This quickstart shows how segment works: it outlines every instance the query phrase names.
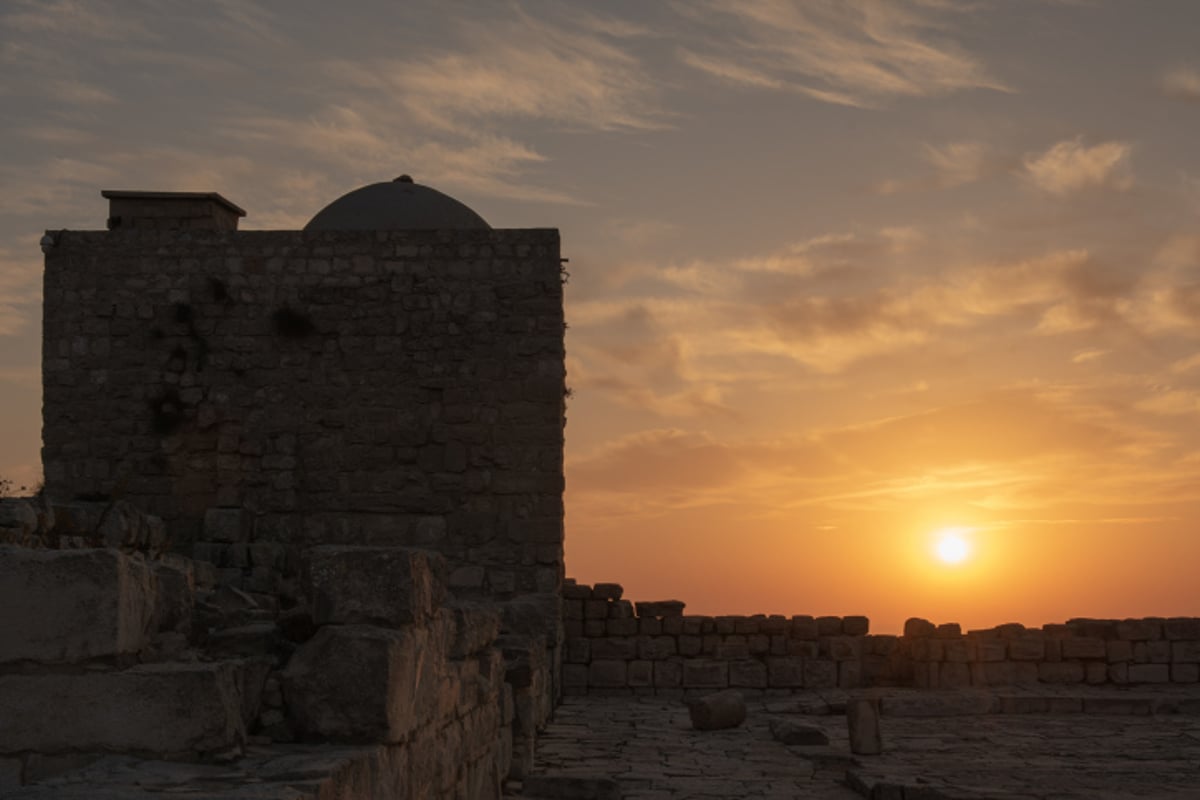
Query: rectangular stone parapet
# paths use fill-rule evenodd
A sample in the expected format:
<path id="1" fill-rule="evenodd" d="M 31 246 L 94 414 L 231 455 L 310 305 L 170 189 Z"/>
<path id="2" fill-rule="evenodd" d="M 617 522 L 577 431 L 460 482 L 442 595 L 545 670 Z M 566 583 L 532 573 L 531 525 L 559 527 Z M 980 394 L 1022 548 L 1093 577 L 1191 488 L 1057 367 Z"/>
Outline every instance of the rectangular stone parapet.
<path id="1" fill-rule="evenodd" d="M 135 653 L 145 645 L 155 613 L 155 579 L 145 561 L 114 549 L 36 550 L 0 545 L 0 659 L 0 663 L 31 661 L 46 663 L 71 663 Z"/>
<path id="2" fill-rule="evenodd" d="M 176 757 L 223 751 L 244 743 L 243 700 L 245 673 L 238 662 L 145 664 L 121 671 L 92 671 L 79 674 L 12 674 L 0 676 L 0 753 L 31 751 L 46 753 L 84 751 L 132 752 Z"/>

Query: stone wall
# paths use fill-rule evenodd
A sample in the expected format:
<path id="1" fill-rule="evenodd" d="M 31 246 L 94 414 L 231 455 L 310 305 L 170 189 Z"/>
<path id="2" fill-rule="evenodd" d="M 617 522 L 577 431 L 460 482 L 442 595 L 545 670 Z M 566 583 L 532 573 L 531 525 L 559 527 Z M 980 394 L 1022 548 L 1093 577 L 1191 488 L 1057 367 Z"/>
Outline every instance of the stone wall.
<path id="1" fill-rule="evenodd" d="M 788 693 L 800 690 L 881 686 L 914 686 L 920 688 L 956 688 L 1035 684 L 1135 684 L 1200 682 L 1200 618 L 1105 620 L 1080 619 L 1032 630 L 1015 623 L 963 634 L 956 623 L 938 625 L 916 618 L 907 621 L 904 635 L 870 635 L 866 616 L 685 616 L 682 601 L 630 602 L 618 584 L 580 585 L 568 580 L 564 588 L 564 693 L 571 694 L 659 695 L 678 696 L 735 687 L 749 693 Z"/>
<path id="2" fill-rule="evenodd" d="M 304 764 L 307 795 L 281 784 L 279 796 L 300 797 L 499 798 L 506 777 L 523 775 L 532 764 L 534 741 L 553 703 L 545 637 L 500 634 L 503 614 L 498 604 L 463 602 L 446 592 L 441 554 L 404 547 L 320 546 L 306 550 L 302 572 L 303 604 L 282 613 L 269 595 L 256 597 L 216 582 L 217 572 L 208 564 L 165 552 L 164 525 L 123 502 L 59 505 L 0 499 L 0 543 L 0 567 L 0 748 L 0 794 L 15 797 L 59 797 L 74 770 L 138 769 L 129 757 L 155 762 L 134 783 L 168 770 L 160 761 L 247 763 L 248 779 L 263 783 L 270 765 L 246 760 L 251 755 Z M 306 743 L 313 743 L 338 754 L 328 766 Z M 279 772 L 280 784 L 296 783 L 295 768 Z M 94 546 L 107 537 L 113 547 Z"/>
<path id="3" fill-rule="evenodd" d="M 564 331 L 558 231 L 551 230 L 344 232 L 260 232 L 120 229 L 109 232 L 55 232 L 46 258 L 44 329 L 44 464 L 47 494 L 54 499 L 123 497 L 163 519 L 184 549 L 200 543 L 196 554 L 219 565 L 232 586 L 294 595 L 301 550 L 316 544 L 399 545 L 436 549 L 447 558 L 447 582 L 457 595 L 503 599 L 538 594 L 554 607 L 562 576 Z M 205 538 L 205 518 L 238 509 L 237 529 Z"/>

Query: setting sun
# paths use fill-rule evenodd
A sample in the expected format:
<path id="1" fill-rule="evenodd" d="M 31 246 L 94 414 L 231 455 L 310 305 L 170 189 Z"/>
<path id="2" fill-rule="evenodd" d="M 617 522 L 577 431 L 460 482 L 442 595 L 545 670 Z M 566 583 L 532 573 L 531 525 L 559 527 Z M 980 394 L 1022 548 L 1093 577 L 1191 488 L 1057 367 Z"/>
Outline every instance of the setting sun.
<path id="1" fill-rule="evenodd" d="M 967 560 L 971 553 L 971 547 L 964 535 L 966 531 L 962 529 L 948 529 L 938 533 L 935 548 L 935 552 L 939 560 L 946 564 L 959 564 Z"/>

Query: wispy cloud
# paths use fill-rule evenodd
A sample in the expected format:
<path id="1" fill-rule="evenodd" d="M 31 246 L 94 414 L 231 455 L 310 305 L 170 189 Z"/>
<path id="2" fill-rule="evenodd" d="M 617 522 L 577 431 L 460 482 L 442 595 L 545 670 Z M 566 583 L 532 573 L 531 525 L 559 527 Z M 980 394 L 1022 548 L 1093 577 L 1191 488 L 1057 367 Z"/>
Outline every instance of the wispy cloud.
<path id="1" fill-rule="evenodd" d="M 1190 101 L 1200 101 L 1200 71 L 1191 67 L 1181 66 L 1164 73 L 1160 80 L 1160 88 L 1167 96 Z"/>
<path id="2" fill-rule="evenodd" d="M 1083 143 L 1082 136 L 1074 139 L 1061 141 L 1043 153 L 1027 156 L 1024 162 L 1026 173 L 1036 186 L 1055 195 L 1065 195 L 1086 189 L 1101 188 L 1124 190 L 1133 186 L 1130 159 L 1132 148 L 1128 143 L 1114 141 L 1088 146 Z"/>
<path id="3" fill-rule="evenodd" d="M 919 2 L 876 3 L 869 0 L 854 0 L 790 3 L 761 0 L 742 3 L 676 3 L 676 11 L 708 33 L 697 43 L 679 50 L 681 62 L 723 81 L 742 86 L 795 91 L 825 102 L 855 106 L 871 106 L 896 97 L 919 97 L 980 88 L 1008 91 L 1002 83 L 989 75 L 983 64 L 947 37 L 953 7 Z"/>

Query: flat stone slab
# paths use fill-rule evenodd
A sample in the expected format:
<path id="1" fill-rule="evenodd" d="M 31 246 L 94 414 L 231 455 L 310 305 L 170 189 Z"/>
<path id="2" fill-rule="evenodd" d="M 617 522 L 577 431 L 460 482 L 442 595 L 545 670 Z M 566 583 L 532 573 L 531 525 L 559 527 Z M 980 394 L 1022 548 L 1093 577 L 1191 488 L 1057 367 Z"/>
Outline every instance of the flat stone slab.
<path id="1" fill-rule="evenodd" d="M 0 753 L 40 752 L 49 753 L 100 751 L 124 751 L 166 755 L 215 752 L 241 745 L 245 738 L 242 703 L 244 674 L 241 665 L 234 662 L 147 664 L 120 671 L 95 671 L 78 674 L 0 674 Z"/>

